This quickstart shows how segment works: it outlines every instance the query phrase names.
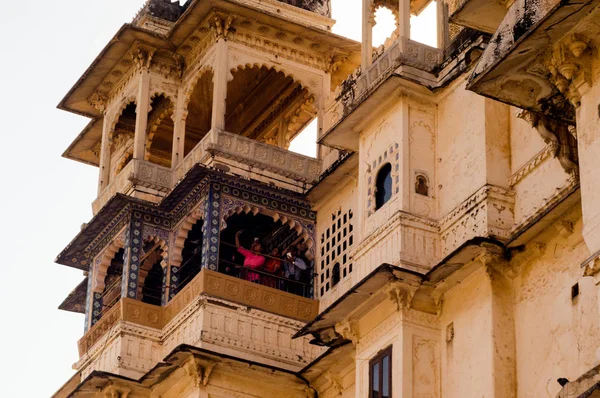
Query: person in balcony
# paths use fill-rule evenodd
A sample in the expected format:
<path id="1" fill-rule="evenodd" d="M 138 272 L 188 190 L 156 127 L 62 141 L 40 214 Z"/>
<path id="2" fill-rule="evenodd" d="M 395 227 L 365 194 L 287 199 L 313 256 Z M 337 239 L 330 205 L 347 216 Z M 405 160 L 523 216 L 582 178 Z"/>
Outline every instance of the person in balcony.
<path id="1" fill-rule="evenodd" d="M 284 277 L 293 281 L 300 281 L 303 270 L 304 272 L 308 267 L 306 263 L 303 259 L 298 256 L 297 249 L 293 247 L 287 251 L 285 256 L 285 260 L 283 264 L 283 275 Z M 287 287 L 285 290 L 292 293 L 297 294 L 302 294 L 302 287 L 299 283 L 289 282 Z"/>
<path id="2" fill-rule="evenodd" d="M 278 247 L 274 247 L 269 254 L 269 256 L 265 263 L 264 267 L 264 271 L 272 274 L 278 276 L 281 274 L 282 262 L 279 258 L 280 252 Z M 268 276 L 263 276 L 263 284 L 268 287 L 277 288 L 277 278 Z"/>
<path id="3" fill-rule="evenodd" d="M 241 230 L 236 233 L 235 242 L 237 250 L 244 258 L 243 268 L 258 270 L 262 269 L 265 263 L 265 257 L 261 255 L 263 249 L 259 240 L 255 238 L 249 250 L 243 247 L 240 242 L 240 237 L 244 230 Z M 245 274 L 245 279 L 251 282 L 260 283 L 260 275 L 254 272 L 246 271 L 241 274 Z"/>

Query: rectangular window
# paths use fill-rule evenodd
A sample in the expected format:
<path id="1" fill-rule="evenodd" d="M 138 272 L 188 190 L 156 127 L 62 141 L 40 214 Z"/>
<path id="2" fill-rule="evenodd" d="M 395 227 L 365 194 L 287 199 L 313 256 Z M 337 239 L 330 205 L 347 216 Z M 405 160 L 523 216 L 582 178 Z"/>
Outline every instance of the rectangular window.
<path id="1" fill-rule="evenodd" d="M 371 360 L 369 365 L 370 375 L 369 379 L 370 389 L 370 393 L 369 398 L 391 398 L 392 381 L 391 377 L 392 373 L 392 361 L 391 363 L 392 355 L 392 345 L 379 353 Z"/>

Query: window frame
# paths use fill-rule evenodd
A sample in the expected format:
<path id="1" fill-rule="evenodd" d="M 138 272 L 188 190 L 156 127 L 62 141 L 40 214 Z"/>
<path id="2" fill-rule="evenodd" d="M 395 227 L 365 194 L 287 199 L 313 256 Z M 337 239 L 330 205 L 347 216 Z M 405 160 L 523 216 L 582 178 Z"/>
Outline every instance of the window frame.
<path id="1" fill-rule="evenodd" d="M 385 206 L 391 199 L 393 195 L 394 184 L 393 179 L 393 167 L 390 162 L 386 162 L 381 166 L 377 172 L 375 177 L 374 198 L 374 210 L 377 211 Z M 388 178 L 390 183 L 390 189 L 388 193 L 385 189 L 385 183 Z M 379 203 L 379 195 L 382 195 L 381 191 L 383 188 L 383 195 L 381 198 L 381 203 Z M 386 200 L 386 193 L 389 195 Z M 385 174 L 383 169 L 388 169 L 390 170 L 385 170 Z"/>
<path id="2" fill-rule="evenodd" d="M 388 398 L 392 398 L 392 361 L 393 345 L 390 345 L 377 353 L 369 362 L 369 398 L 383 398 L 383 359 L 387 356 L 389 356 L 389 366 L 388 373 L 389 377 L 388 384 L 389 393 Z M 378 395 L 373 394 L 373 369 L 375 365 L 379 365 L 378 381 L 380 388 Z"/>

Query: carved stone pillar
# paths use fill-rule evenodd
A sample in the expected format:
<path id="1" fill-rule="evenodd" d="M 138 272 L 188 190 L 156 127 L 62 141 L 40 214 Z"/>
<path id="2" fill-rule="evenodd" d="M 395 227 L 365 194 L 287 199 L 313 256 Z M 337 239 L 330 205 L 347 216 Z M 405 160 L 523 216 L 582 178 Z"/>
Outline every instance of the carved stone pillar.
<path id="1" fill-rule="evenodd" d="M 202 246 L 202 268 L 206 268 L 210 270 L 217 271 L 219 258 L 219 243 L 221 212 L 221 203 L 220 184 L 216 183 L 211 183 L 208 192 L 208 196 L 204 204 L 202 232 L 203 239 Z"/>
<path id="2" fill-rule="evenodd" d="M 148 114 L 150 107 L 150 96 L 149 91 L 150 77 L 149 72 L 146 68 L 142 68 L 140 72 L 140 79 L 137 97 L 136 118 L 133 159 L 145 159 L 145 150 L 148 120 Z"/>
<path id="3" fill-rule="evenodd" d="M 92 293 L 93 280 L 92 275 L 93 269 L 91 266 L 88 276 L 88 280 L 86 294 L 85 310 L 84 329 L 84 334 L 88 330 L 90 326 L 90 322 L 92 315 L 92 307 L 93 291 Z"/>
<path id="4" fill-rule="evenodd" d="M 185 135 L 186 121 L 188 113 L 188 110 L 184 108 L 185 101 L 185 97 L 181 92 L 178 96 L 176 107 L 172 117 L 174 124 L 174 131 L 172 151 L 171 167 L 174 168 L 182 162 L 185 156 Z"/>
<path id="5" fill-rule="evenodd" d="M 437 47 L 443 51 L 448 45 L 450 41 L 449 36 L 449 16 L 448 5 L 444 1 L 440 0 L 436 0 L 437 16 Z"/>
<path id="6" fill-rule="evenodd" d="M 99 167 L 99 171 L 98 194 L 100 194 L 105 187 L 109 185 L 110 171 L 110 162 L 111 158 L 110 153 L 110 139 L 111 133 L 109 130 L 111 121 L 106 113 L 103 122 L 103 127 L 101 143 L 100 154 Z"/>
<path id="7" fill-rule="evenodd" d="M 214 66 L 214 78 L 213 101 L 212 118 L 211 123 L 212 129 L 219 130 L 225 130 L 226 108 L 226 102 L 229 71 L 228 58 L 228 46 L 225 38 L 220 38 L 216 44 L 216 52 Z"/>
<path id="8" fill-rule="evenodd" d="M 410 0 L 399 0 L 398 17 L 399 39 L 400 41 L 403 37 L 410 38 L 410 19 L 411 15 L 410 4 Z"/>
<path id="9" fill-rule="evenodd" d="M 373 0 L 363 0 L 362 3 L 362 60 L 361 64 L 362 66 L 362 70 L 365 71 L 372 63 L 372 53 L 373 49 L 372 42 L 372 30 L 375 23 L 374 15 L 373 10 Z"/>
<path id="10" fill-rule="evenodd" d="M 121 296 L 136 299 L 138 291 L 140 264 L 140 260 L 142 253 L 142 214 L 137 211 L 132 211 L 131 218 L 126 238 L 126 242 L 123 271 L 122 282 Z"/>

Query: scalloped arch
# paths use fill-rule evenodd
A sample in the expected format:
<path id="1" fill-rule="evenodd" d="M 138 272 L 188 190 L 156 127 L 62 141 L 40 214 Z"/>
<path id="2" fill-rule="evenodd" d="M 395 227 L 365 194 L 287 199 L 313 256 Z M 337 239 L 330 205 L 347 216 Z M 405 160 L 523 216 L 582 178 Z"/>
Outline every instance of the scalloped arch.
<path id="1" fill-rule="evenodd" d="M 307 246 L 308 250 L 306 254 L 309 260 L 313 260 L 314 241 L 311 235 L 300 222 L 283 214 L 264 208 L 252 205 L 246 204 L 236 206 L 230 209 L 222 215 L 221 230 L 222 232 L 227 226 L 226 220 L 235 214 L 245 213 L 246 214 L 252 213 L 253 215 L 262 214 L 271 217 L 276 222 L 281 221 L 282 225 L 286 225 L 291 229 L 296 231 L 298 235 Z"/>
<path id="2" fill-rule="evenodd" d="M 110 122 L 109 128 L 108 141 L 111 142 L 119 119 L 122 115 L 124 110 L 132 103 L 136 104 L 136 110 L 137 108 L 137 98 L 133 95 L 123 99 L 120 104 Z"/>
<path id="3" fill-rule="evenodd" d="M 174 114 L 175 106 L 173 100 L 169 97 L 162 93 L 160 94 L 156 94 L 151 97 L 153 99 L 162 95 L 166 99 L 169 101 L 169 106 L 165 107 L 165 108 L 155 121 L 153 125 L 149 127 L 146 139 L 146 148 L 145 159 L 148 160 L 150 155 L 149 150 L 150 147 L 158 129 L 165 118 Z"/>
<path id="4" fill-rule="evenodd" d="M 200 210 L 201 206 L 193 211 L 181 224 L 174 237 L 173 244 L 173 248 L 171 258 L 171 265 L 174 266 L 179 267 L 183 259 L 182 256 L 182 252 L 187 238 L 189 233 L 193 227 L 198 221 L 202 219 L 202 211 Z"/>
<path id="5" fill-rule="evenodd" d="M 187 112 L 188 107 L 193 93 L 199 80 L 207 73 L 212 73 L 214 77 L 214 70 L 212 65 L 205 65 L 197 71 L 188 83 L 186 88 L 184 90 L 185 95 L 184 96 L 184 100 L 183 109 Z"/>
<path id="6" fill-rule="evenodd" d="M 112 241 L 96 261 L 93 278 L 92 292 L 101 293 L 105 287 L 105 282 L 104 284 L 108 269 L 117 252 L 125 247 L 124 235 L 122 234 Z"/>

